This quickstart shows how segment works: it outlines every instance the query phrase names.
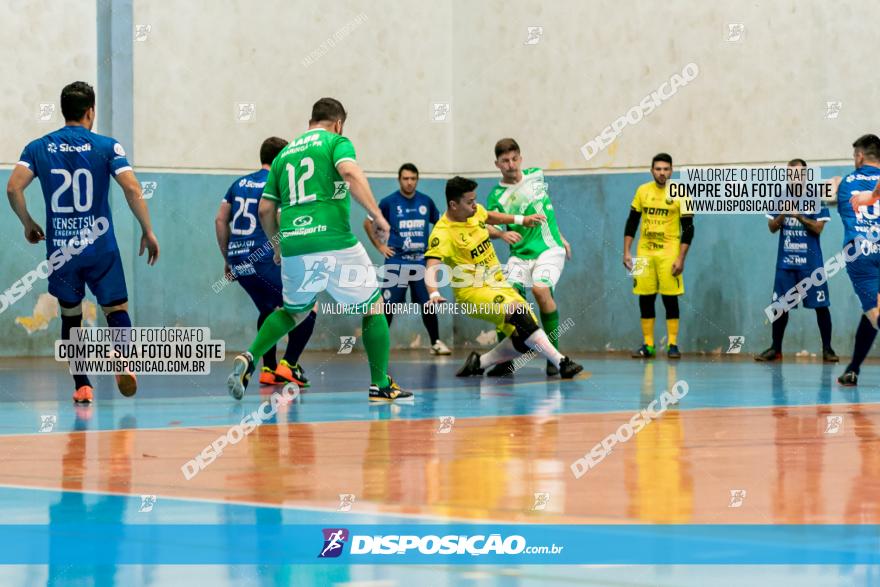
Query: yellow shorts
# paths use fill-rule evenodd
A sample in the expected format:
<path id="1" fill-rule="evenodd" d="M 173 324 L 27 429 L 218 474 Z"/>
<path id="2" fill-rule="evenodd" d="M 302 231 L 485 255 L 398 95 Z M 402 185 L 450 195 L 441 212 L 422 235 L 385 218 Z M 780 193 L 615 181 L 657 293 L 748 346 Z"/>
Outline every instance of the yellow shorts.
<path id="1" fill-rule="evenodd" d="M 477 288 L 459 288 L 455 290 L 456 302 L 462 306 L 462 312 L 471 317 L 490 322 L 508 335 L 513 332 L 513 327 L 505 323 L 505 316 L 512 305 L 519 304 L 528 312 L 537 324 L 537 318 L 531 310 L 524 298 L 512 287 L 479 287 Z"/>
<path id="2" fill-rule="evenodd" d="M 663 295 L 682 295 L 684 291 L 683 273 L 677 276 L 672 276 L 672 265 L 678 255 L 639 255 L 633 259 L 633 274 L 634 282 L 633 293 L 637 295 L 651 295 L 659 293 Z"/>

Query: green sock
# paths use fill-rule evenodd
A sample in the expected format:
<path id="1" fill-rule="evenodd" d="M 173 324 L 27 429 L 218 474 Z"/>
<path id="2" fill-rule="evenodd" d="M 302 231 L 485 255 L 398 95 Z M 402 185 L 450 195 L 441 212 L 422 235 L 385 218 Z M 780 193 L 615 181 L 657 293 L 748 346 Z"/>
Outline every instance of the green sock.
<path id="1" fill-rule="evenodd" d="M 558 331 L 559 321 L 559 315 L 558 310 L 546 314 L 542 312 L 540 315 L 543 329 L 555 348 L 559 349 L 558 341 L 559 335 Z"/>
<path id="2" fill-rule="evenodd" d="M 248 350 L 254 358 L 255 361 L 262 356 L 284 336 L 294 328 L 296 324 L 292 316 L 286 311 L 282 309 L 276 310 L 266 318 L 259 330 L 256 337 Z"/>
<path id="3" fill-rule="evenodd" d="M 362 323 L 363 339 L 370 367 L 371 377 L 371 383 L 382 387 L 388 384 L 387 368 L 390 354 L 390 334 L 386 318 L 382 315 L 364 315 Z"/>

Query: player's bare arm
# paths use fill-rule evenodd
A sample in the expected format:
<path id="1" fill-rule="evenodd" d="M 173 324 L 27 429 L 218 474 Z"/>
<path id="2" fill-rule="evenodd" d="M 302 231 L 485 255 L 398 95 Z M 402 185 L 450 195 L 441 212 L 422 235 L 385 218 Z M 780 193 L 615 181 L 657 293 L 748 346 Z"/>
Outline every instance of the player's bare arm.
<path id="1" fill-rule="evenodd" d="M 113 177 L 123 190 L 128 206 L 141 226 L 142 234 L 140 242 L 139 256 L 143 256 L 144 252 L 147 251 L 147 264 L 153 266 L 159 258 L 159 245 L 158 240 L 152 229 L 149 212 L 145 201 L 142 195 L 142 188 L 133 171 L 127 170 Z"/>
<path id="2" fill-rule="evenodd" d="M 560 232 L 560 237 L 561 239 L 566 252 L 566 258 L 569 260 L 573 259 L 572 258 L 572 249 L 569 243 L 565 238 Z"/>
<path id="3" fill-rule="evenodd" d="M 426 258 L 425 284 L 428 292 L 430 301 L 436 304 L 445 303 L 447 300 L 439 293 L 437 276 L 438 266 L 441 265 L 441 260 L 434 258 Z"/>
<path id="4" fill-rule="evenodd" d="M 218 212 L 215 218 L 215 231 L 217 240 L 224 262 L 224 275 L 229 275 L 230 273 L 227 256 L 228 245 L 231 231 L 230 225 L 231 217 L 231 205 L 224 200 L 220 205 Z"/>
<path id="5" fill-rule="evenodd" d="M 382 253 L 385 258 L 391 258 L 394 254 L 394 249 L 390 247 L 377 238 L 375 231 L 376 230 L 372 219 L 368 217 L 368 218 L 364 220 L 363 227 L 370 241 L 377 250 Z"/>
<path id="6" fill-rule="evenodd" d="M 494 227 L 491 224 L 486 226 L 491 239 L 497 239 L 499 238 L 505 242 L 512 245 L 520 241 L 523 238 L 520 234 L 514 231 L 503 231 Z"/>
<path id="7" fill-rule="evenodd" d="M 279 230 L 278 215 L 278 202 L 265 197 L 260 199 L 258 207 L 258 215 L 260 222 L 262 228 L 273 248 L 274 258 L 275 265 L 280 265 L 281 261 L 280 240 L 278 237 Z"/>
<path id="8" fill-rule="evenodd" d="M 341 161 L 337 166 L 337 170 L 342 178 L 348 184 L 351 195 L 367 212 L 373 219 L 373 232 L 380 241 L 386 240 L 390 230 L 390 226 L 378 207 L 366 177 L 359 165 L 352 160 Z"/>
<path id="9" fill-rule="evenodd" d="M 16 165 L 7 184 L 7 193 L 12 209 L 23 225 L 25 237 L 28 242 L 35 244 L 45 239 L 45 235 L 41 226 L 32 218 L 27 209 L 24 191 L 34 178 L 33 172 L 29 169 L 21 165 Z"/>
<path id="10" fill-rule="evenodd" d="M 784 223 L 785 214 L 780 214 L 773 218 L 768 220 L 768 227 L 771 233 L 775 233 L 779 231 L 782 227 Z"/>
<path id="11" fill-rule="evenodd" d="M 538 226 L 546 220 L 546 216 L 542 214 L 534 214 L 526 216 L 506 214 L 494 211 L 487 211 L 487 218 L 486 223 L 490 225 L 498 225 L 519 224 L 528 227 Z"/>

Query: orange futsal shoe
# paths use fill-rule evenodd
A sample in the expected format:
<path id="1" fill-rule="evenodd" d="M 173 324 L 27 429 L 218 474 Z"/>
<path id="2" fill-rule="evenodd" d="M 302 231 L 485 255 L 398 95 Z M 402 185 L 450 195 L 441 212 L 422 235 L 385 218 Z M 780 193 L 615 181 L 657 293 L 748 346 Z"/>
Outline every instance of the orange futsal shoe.
<path id="1" fill-rule="evenodd" d="M 299 364 L 292 365 L 283 358 L 274 372 L 278 383 L 296 383 L 299 387 L 304 388 L 309 386 L 309 381 Z"/>
<path id="2" fill-rule="evenodd" d="M 274 385 L 278 383 L 275 372 L 271 369 L 267 367 L 262 367 L 259 378 L 260 385 Z"/>
<path id="3" fill-rule="evenodd" d="M 91 403 L 93 400 L 93 388 L 88 385 L 83 385 L 76 390 L 73 395 L 73 401 L 76 403 Z"/>

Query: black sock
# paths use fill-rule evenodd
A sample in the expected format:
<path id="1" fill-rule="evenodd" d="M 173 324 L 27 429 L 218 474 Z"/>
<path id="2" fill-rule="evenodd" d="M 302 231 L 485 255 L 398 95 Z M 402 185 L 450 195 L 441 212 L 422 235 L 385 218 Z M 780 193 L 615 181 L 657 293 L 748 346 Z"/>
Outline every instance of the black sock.
<path id="1" fill-rule="evenodd" d="M 62 340 L 70 340 L 70 332 L 72 328 L 79 328 L 82 324 L 82 313 L 74 316 L 62 315 L 61 317 L 62 333 Z M 89 378 L 85 375 L 73 375 L 76 390 L 85 385 L 91 385 Z"/>
<path id="2" fill-rule="evenodd" d="M 430 343 L 432 345 L 439 340 L 439 325 L 437 315 L 432 312 L 427 312 L 423 310 L 421 314 L 422 321 L 429 335 Z"/>
<path id="3" fill-rule="evenodd" d="M 873 327 L 868 319 L 863 315 L 859 324 L 855 337 L 854 347 L 852 359 L 846 370 L 859 373 L 861 365 L 870 350 L 878 331 Z"/>
<path id="4" fill-rule="evenodd" d="M 788 312 L 784 312 L 777 320 L 772 323 L 772 347 L 777 353 L 781 353 L 782 349 L 782 344 L 786 327 L 789 319 L 789 315 Z"/>
<path id="5" fill-rule="evenodd" d="M 284 360 L 293 365 L 297 364 L 301 354 L 305 348 L 314 330 L 316 319 L 316 311 L 311 311 L 307 317 L 297 325 L 288 335 L 288 344 L 284 356 Z"/>
<path id="6" fill-rule="evenodd" d="M 266 367 L 274 371 L 277 367 L 276 350 L 276 345 L 273 345 L 262 357 L 262 361 L 263 367 Z M 258 331 L 266 319 L 274 310 L 268 310 L 260 313 L 257 321 Z"/>
<path id="7" fill-rule="evenodd" d="M 831 347 L 832 325 L 830 311 L 828 307 L 816 308 L 816 316 L 822 342 L 823 351 Z"/>

